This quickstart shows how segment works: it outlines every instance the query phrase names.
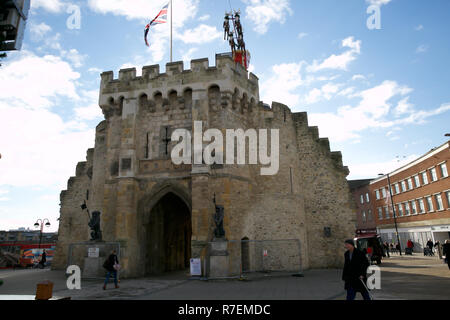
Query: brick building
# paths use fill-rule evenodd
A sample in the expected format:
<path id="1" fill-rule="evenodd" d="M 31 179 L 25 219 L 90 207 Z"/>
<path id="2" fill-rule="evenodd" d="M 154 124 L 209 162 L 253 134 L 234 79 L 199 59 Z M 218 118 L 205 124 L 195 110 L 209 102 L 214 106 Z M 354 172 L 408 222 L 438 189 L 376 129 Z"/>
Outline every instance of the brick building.
<path id="1" fill-rule="evenodd" d="M 434 149 L 412 162 L 400 168 L 389 174 L 391 184 L 393 201 L 397 218 L 398 229 L 402 248 L 404 248 L 409 238 L 416 243 L 415 251 L 420 252 L 429 239 L 443 243 L 446 239 L 450 239 L 450 179 L 448 175 L 448 168 L 450 160 L 450 141 Z M 387 174 L 371 182 L 370 187 L 371 193 L 375 198 L 374 206 L 377 228 L 384 241 L 396 242 L 395 226 L 389 192 Z"/>
<path id="2" fill-rule="evenodd" d="M 374 197 L 371 193 L 370 188 L 370 183 L 373 179 L 365 179 L 363 180 L 354 180 L 348 181 L 348 183 L 354 199 L 356 207 L 356 234 L 363 235 L 376 234 L 376 221 L 374 217 L 374 205 Z"/>

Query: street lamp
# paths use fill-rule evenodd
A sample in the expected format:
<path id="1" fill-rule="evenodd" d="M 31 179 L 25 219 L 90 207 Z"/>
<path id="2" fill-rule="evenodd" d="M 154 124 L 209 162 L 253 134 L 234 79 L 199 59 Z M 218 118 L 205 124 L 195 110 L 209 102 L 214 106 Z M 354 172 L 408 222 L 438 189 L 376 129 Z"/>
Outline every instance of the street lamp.
<path id="1" fill-rule="evenodd" d="M 40 227 L 40 233 L 39 246 L 39 250 L 41 247 L 42 237 L 43 233 L 44 223 L 46 227 L 50 227 L 50 221 L 46 218 L 44 219 L 38 219 L 34 225 L 35 229 L 36 228 Z"/>
<path id="2" fill-rule="evenodd" d="M 393 211 L 394 221 L 397 238 L 397 241 L 399 245 L 399 249 L 400 257 L 402 254 L 402 249 L 400 240 L 399 235 L 397 223 L 397 219 L 395 207 L 393 200 L 392 185 L 391 187 L 390 176 L 389 174 L 385 175 L 387 176 L 389 189 L 390 198 Z M 379 176 L 386 176 L 383 174 L 379 174 Z"/>

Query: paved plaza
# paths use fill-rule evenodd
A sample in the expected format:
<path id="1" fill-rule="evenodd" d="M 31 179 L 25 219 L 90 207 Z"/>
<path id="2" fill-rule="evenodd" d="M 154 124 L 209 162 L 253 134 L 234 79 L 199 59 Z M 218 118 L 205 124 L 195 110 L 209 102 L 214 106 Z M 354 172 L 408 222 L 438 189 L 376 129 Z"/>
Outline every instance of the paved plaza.
<path id="1" fill-rule="evenodd" d="M 135 279 L 127 279 L 120 282 L 120 289 L 114 289 L 111 283 L 106 291 L 102 290 L 102 280 L 92 281 L 82 281 L 82 290 L 66 290 L 66 276 L 61 271 L 41 270 L 0 270 L 0 278 L 5 282 L 0 288 L 0 295 L 31 295 L 35 293 L 36 284 L 43 280 L 51 280 L 54 284 L 54 296 L 63 297 L 70 297 L 75 300 L 115 300 L 119 299 L 150 300 L 345 300 L 345 294 L 341 277 L 341 270 L 332 269 L 328 270 L 309 270 L 304 272 L 304 277 L 295 277 L 291 275 L 270 276 L 262 274 L 244 281 L 235 280 L 219 281 L 207 281 L 189 280 L 187 274 L 182 272 L 155 278 Z M 441 300 L 450 298 L 450 270 L 439 258 L 412 256 L 395 256 L 389 259 L 385 259 L 381 267 L 381 277 L 382 290 L 371 291 L 375 300 L 413 300 L 418 299 Z"/>

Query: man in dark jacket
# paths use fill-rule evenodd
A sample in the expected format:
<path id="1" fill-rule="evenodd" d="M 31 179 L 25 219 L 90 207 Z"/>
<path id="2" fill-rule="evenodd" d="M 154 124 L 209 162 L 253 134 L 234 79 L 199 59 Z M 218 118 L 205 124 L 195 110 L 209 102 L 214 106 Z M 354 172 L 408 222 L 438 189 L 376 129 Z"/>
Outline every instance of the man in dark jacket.
<path id="1" fill-rule="evenodd" d="M 118 258 L 115 250 L 113 250 L 108 258 L 105 262 L 103 266 L 107 271 L 107 273 L 103 288 L 103 290 L 106 290 L 106 287 L 110 277 L 112 274 L 114 278 L 115 288 L 119 288 L 118 283 L 116 266 L 120 265 L 119 264 Z"/>
<path id="2" fill-rule="evenodd" d="M 367 269 L 370 265 L 368 260 L 366 256 L 360 250 L 356 248 L 353 240 L 345 240 L 345 246 L 347 250 L 345 253 L 345 264 L 344 266 L 342 280 L 345 281 L 345 290 L 347 290 L 347 300 L 355 300 L 357 292 L 360 292 L 365 300 L 371 300 L 370 294 L 367 290 L 365 285 L 367 282 Z"/>
<path id="3" fill-rule="evenodd" d="M 450 240 L 446 240 L 444 245 L 443 246 L 443 256 L 445 256 L 445 260 L 447 263 L 450 270 Z"/>

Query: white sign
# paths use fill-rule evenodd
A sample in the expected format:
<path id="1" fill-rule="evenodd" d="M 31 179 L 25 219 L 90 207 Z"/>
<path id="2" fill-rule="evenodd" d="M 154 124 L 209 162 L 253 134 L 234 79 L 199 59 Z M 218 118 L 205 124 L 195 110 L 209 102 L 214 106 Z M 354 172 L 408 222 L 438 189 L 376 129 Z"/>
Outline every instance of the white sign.
<path id="1" fill-rule="evenodd" d="M 99 248 L 88 248 L 88 257 L 91 258 L 98 258 L 99 256 Z"/>
<path id="2" fill-rule="evenodd" d="M 202 276 L 201 261 L 201 259 L 192 259 L 191 258 L 190 263 L 191 276 Z"/>

